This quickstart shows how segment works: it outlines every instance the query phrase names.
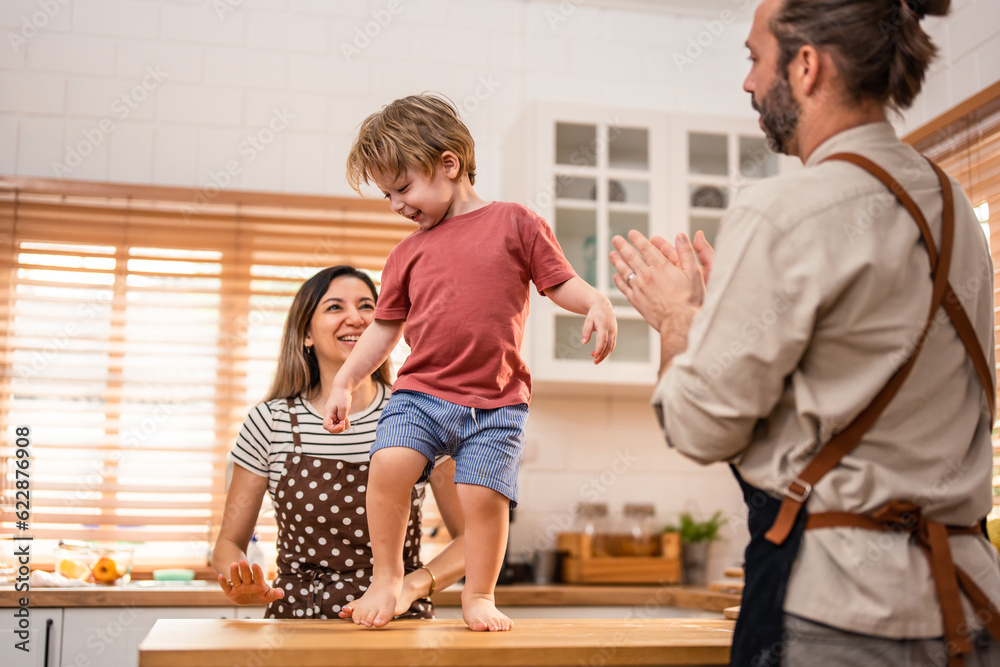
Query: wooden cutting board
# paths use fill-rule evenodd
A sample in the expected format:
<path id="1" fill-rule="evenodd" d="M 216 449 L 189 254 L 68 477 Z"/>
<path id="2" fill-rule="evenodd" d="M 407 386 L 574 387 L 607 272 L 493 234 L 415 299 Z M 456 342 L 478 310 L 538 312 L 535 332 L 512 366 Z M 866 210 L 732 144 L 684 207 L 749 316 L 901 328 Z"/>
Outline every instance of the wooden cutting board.
<path id="1" fill-rule="evenodd" d="M 419 620 L 395 621 L 380 630 L 364 629 L 349 622 L 333 620 L 158 620 L 139 648 L 139 667 L 225 667 L 256 664 L 272 667 L 320 667 L 349 665 L 353 667 L 387 667 L 397 665 L 432 665 L 439 667 L 482 665 L 537 667 L 592 665 L 727 665 L 734 623 L 728 620 L 684 619 L 636 619 L 596 620 L 517 619 L 513 631 L 500 633 L 473 633 L 460 620 Z"/>

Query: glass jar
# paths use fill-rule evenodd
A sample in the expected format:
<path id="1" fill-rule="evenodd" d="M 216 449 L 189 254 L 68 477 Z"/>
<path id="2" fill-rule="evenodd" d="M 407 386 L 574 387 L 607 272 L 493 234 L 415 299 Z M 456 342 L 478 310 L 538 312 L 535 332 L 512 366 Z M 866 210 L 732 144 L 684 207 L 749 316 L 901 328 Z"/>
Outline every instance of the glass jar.
<path id="1" fill-rule="evenodd" d="M 658 536 L 654 528 L 655 507 L 651 504 L 626 504 L 624 508 L 626 535 L 620 546 L 620 555 L 626 556 L 647 557 L 657 556 L 659 549 Z"/>
<path id="2" fill-rule="evenodd" d="M 571 527 L 572 532 L 590 535 L 593 555 L 598 556 L 608 555 L 607 550 L 607 541 L 608 525 L 607 520 L 608 508 L 606 503 L 582 503 L 577 506 Z"/>

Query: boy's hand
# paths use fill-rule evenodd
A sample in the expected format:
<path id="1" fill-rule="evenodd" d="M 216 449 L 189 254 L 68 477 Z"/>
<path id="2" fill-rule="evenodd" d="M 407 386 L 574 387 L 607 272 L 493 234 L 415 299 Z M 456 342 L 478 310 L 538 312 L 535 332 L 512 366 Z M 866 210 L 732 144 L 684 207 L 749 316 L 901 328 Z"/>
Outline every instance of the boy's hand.
<path id="1" fill-rule="evenodd" d="M 588 343 L 596 331 L 597 337 L 595 348 L 591 354 L 596 365 L 604 360 L 615 348 L 617 337 L 617 321 L 609 300 L 603 296 L 591 306 L 586 315 L 582 333 L 582 344 Z"/>
<path id="2" fill-rule="evenodd" d="M 348 418 L 352 401 L 352 392 L 345 388 L 333 385 L 325 407 L 323 428 L 332 433 L 340 433 L 347 430 L 350 426 Z"/>

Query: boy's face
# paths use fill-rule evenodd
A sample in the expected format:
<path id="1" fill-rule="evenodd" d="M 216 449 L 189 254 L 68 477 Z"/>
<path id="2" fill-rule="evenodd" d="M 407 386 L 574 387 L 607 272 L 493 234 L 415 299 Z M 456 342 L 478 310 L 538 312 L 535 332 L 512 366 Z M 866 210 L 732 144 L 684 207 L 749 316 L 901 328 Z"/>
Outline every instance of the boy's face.
<path id="1" fill-rule="evenodd" d="M 451 217 L 451 208 L 454 201 L 456 184 L 448 175 L 447 170 L 439 164 L 432 177 L 418 170 L 407 168 L 398 178 L 382 173 L 373 175 L 374 182 L 389 201 L 393 211 L 412 220 L 423 229 L 430 229 L 444 219 Z"/>

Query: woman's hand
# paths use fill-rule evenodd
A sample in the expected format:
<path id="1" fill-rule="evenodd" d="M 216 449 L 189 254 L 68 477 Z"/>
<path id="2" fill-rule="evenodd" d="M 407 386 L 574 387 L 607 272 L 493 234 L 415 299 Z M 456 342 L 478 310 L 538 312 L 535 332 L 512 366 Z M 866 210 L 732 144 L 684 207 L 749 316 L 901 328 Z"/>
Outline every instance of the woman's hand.
<path id="1" fill-rule="evenodd" d="M 270 587 L 259 564 L 250 565 L 247 560 L 242 559 L 238 562 L 232 563 L 230 567 L 230 576 L 228 580 L 222 574 L 218 575 L 219 585 L 228 598 L 238 605 L 265 605 L 284 597 L 284 591 Z"/>

